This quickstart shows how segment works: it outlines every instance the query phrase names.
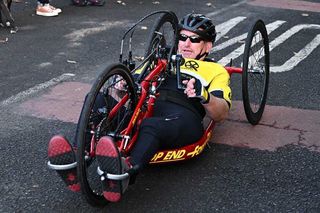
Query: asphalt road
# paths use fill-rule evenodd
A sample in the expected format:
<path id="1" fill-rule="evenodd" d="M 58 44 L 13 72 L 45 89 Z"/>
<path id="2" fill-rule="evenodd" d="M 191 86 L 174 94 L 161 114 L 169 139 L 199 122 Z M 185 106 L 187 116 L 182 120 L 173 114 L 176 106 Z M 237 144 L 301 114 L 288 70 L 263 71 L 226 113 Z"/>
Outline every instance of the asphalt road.
<path id="1" fill-rule="evenodd" d="M 115 1 L 108 1 L 104 7 L 73 7 L 67 1 L 57 0 L 52 3 L 63 10 L 63 14 L 53 18 L 38 17 L 34 13 L 35 2 L 14 3 L 12 8 L 19 30 L 17 34 L 10 34 L 4 28 L 0 29 L 0 159 L 2 165 L 0 171 L 0 212 L 136 212 L 320 212 L 320 144 L 306 146 L 300 143 L 294 143 L 269 150 L 250 146 L 237 146 L 219 141 L 220 136 L 211 140 L 211 149 L 207 149 L 197 159 L 177 164 L 150 166 L 139 175 L 137 183 L 130 188 L 120 203 L 111 204 L 102 209 L 89 206 L 81 195 L 67 191 L 54 171 L 50 171 L 46 168 L 48 139 L 57 132 L 73 139 L 76 124 L 70 120 L 62 120 L 57 117 L 35 116 L 31 112 L 33 108 L 27 108 L 22 104 L 48 94 L 51 89 L 64 83 L 75 82 L 90 84 L 101 70 L 109 64 L 118 60 L 121 34 L 137 20 L 152 11 L 165 9 L 174 11 L 180 17 L 189 12 L 193 11 L 209 15 L 217 25 L 224 23 L 236 17 L 245 17 L 216 43 L 216 47 L 231 39 L 248 32 L 254 20 L 261 19 L 267 24 L 280 21 L 281 25 L 269 35 L 270 41 L 274 41 L 286 32 L 295 32 L 292 28 L 303 25 L 302 29 L 283 41 L 271 51 L 271 63 L 273 67 L 280 66 L 293 57 L 308 52 L 307 46 L 320 32 L 320 14 L 315 5 L 309 8 L 293 8 L 279 9 L 279 4 L 275 7 L 263 7 L 236 0 L 224 1 L 181 0 L 177 1 L 159 0 L 159 4 L 154 1 L 124 1 L 126 5 L 119 4 Z M 297 65 L 285 72 L 275 72 L 271 73 L 268 105 L 277 112 L 283 106 L 285 110 L 296 109 L 285 119 L 298 117 L 297 113 L 313 114 L 295 122 L 306 123 L 306 130 L 291 127 L 297 124 L 291 123 L 280 128 L 287 131 L 278 138 L 279 144 L 291 137 L 290 131 L 299 131 L 299 139 L 310 138 L 314 141 L 320 141 L 315 129 L 319 129 L 320 92 L 319 85 L 320 75 L 318 71 L 320 47 L 313 44 L 316 48 L 304 58 L 300 57 L 289 64 L 299 61 Z M 268 123 L 252 130 L 244 138 L 249 142 L 268 141 L 268 137 L 257 134 L 259 127 L 273 126 L 278 128 L 276 123 Z M 212 54 L 218 61 L 243 44 L 239 41 Z M 240 77 L 235 75 L 232 79 L 233 100 L 241 100 Z M 146 33 L 142 30 L 138 35 L 135 48 L 138 54 L 144 51 Z M 223 140 L 232 140 L 234 132 L 223 129 L 223 125 L 217 127 L 217 135 L 225 132 Z M 239 129 L 250 128 L 243 120 L 234 124 L 234 115 L 225 125 L 237 124 Z M 241 61 L 237 59 L 235 63 L 240 66 Z M 311 13 L 310 8 L 316 9 Z"/>

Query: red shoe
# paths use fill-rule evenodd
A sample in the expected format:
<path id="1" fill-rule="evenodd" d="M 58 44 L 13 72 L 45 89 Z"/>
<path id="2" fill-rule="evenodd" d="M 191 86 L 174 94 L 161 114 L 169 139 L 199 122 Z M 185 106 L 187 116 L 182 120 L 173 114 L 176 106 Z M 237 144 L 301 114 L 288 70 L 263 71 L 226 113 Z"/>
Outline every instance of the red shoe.
<path id="1" fill-rule="evenodd" d="M 101 138 L 100 139 L 96 147 L 96 154 L 98 163 L 101 170 L 106 173 L 115 174 L 123 174 L 121 159 L 118 149 L 115 145 L 111 138 L 106 136 Z M 103 185 L 103 194 L 106 200 L 107 200 L 111 202 L 118 202 L 121 198 L 123 191 L 123 181 L 119 181 L 115 180 L 105 179 Z"/>
<path id="2" fill-rule="evenodd" d="M 67 139 L 62 136 L 57 135 L 57 136 L 52 137 L 50 141 L 49 142 L 48 149 L 48 153 L 49 161 L 48 163 L 49 167 L 56 170 L 66 184 L 68 188 L 72 191 L 76 192 L 80 191 L 80 185 L 78 182 L 77 175 L 76 160 L 74 151 L 71 145 L 68 141 Z"/>
<path id="3" fill-rule="evenodd" d="M 59 12 L 59 11 L 54 9 L 49 5 L 51 4 L 44 4 L 46 5 L 39 4 L 36 9 L 36 15 L 49 17 L 58 16 Z M 61 13 L 61 8 L 60 11 Z"/>

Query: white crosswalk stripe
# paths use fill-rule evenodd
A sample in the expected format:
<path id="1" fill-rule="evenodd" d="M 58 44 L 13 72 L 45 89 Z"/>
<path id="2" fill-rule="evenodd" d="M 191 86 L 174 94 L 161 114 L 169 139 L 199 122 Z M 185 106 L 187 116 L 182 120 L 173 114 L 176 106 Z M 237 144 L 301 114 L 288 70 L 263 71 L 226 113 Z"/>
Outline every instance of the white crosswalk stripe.
<path id="1" fill-rule="evenodd" d="M 292 70 L 302 61 L 308 57 L 314 50 L 320 46 L 320 34 L 316 32 L 320 30 L 320 25 L 314 24 L 302 24 L 293 26 L 289 29 L 271 41 L 269 36 L 270 55 L 272 55 L 272 51 L 277 47 L 281 48 L 281 45 L 286 45 L 285 41 L 286 42 L 293 42 L 289 39 L 302 30 L 306 31 L 307 29 L 311 33 L 315 34 L 315 36 L 310 42 L 306 41 L 306 44 L 296 53 L 290 58 L 285 61 L 280 65 L 275 65 L 270 67 L 270 72 L 284 72 Z M 243 55 L 247 33 L 243 33 L 215 46 L 210 53 L 217 53 L 223 50 L 229 52 L 227 55 L 221 57 L 217 62 L 223 65 L 227 65 L 231 59 L 236 59 Z M 236 31 L 239 24 L 247 20 L 247 18 L 242 16 L 238 16 L 227 21 L 219 24 L 216 27 L 218 33 L 217 36 L 217 42 L 223 37 L 227 37 L 230 31 Z M 277 30 L 282 30 L 288 26 L 288 22 L 283 20 L 277 20 L 271 23 L 266 23 L 266 27 L 269 35 L 273 32 Z M 239 46 L 235 49 L 231 49 L 231 46 L 237 44 L 242 44 Z M 287 56 L 291 56 L 291 51 Z"/>

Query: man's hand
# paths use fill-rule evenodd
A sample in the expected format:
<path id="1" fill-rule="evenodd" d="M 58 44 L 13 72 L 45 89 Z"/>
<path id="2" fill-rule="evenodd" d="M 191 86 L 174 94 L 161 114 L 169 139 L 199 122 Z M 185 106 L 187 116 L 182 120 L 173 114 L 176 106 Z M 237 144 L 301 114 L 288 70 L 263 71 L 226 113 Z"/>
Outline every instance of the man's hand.
<path id="1" fill-rule="evenodd" d="M 201 85 L 200 81 L 195 79 L 196 78 L 192 78 L 189 80 L 185 80 L 181 82 L 185 85 L 186 85 L 186 90 L 185 88 L 184 93 L 190 98 L 200 98 L 208 116 L 216 122 L 218 122 L 222 121 L 227 118 L 229 109 L 229 107 L 227 103 L 223 98 L 219 98 L 212 95 L 210 98 L 210 93 Z M 198 91 L 197 88 L 201 88 Z M 196 82 L 199 81 L 199 83 Z M 200 82 L 200 87 L 199 85 Z"/>
<path id="2" fill-rule="evenodd" d="M 186 90 L 185 88 L 184 92 L 188 97 L 195 97 L 196 95 L 194 87 L 195 81 L 195 79 L 193 78 L 189 80 L 183 80 L 182 82 L 185 86 L 186 84 Z"/>
<path id="3" fill-rule="evenodd" d="M 125 91 L 126 89 L 126 82 L 120 77 L 118 77 L 116 81 L 116 85 L 115 83 L 114 88 L 120 91 Z"/>
<path id="4" fill-rule="evenodd" d="M 209 102 L 210 98 L 210 94 L 208 92 L 202 85 L 200 81 L 195 79 L 196 78 L 192 78 L 189 80 L 185 80 L 181 82 L 186 85 L 186 90 L 185 88 L 184 93 L 190 98 L 199 98 L 201 99 L 201 103 L 205 104 Z"/>

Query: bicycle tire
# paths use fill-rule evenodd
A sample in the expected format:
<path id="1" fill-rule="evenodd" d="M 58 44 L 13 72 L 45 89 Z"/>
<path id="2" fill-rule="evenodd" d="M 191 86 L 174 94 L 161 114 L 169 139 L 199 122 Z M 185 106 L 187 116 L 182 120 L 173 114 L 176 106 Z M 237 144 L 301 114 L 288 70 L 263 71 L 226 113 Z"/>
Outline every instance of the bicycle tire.
<path id="1" fill-rule="evenodd" d="M 94 137 L 95 145 L 101 137 L 111 132 L 116 136 L 115 132 L 123 130 L 126 127 L 124 123 L 126 119 L 130 119 L 136 103 L 136 97 L 133 79 L 127 67 L 122 64 L 113 64 L 109 66 L 98 76 L 86 98 L 81 112 L 77 129 L 76 140 L 78 145 L 77 154 L 77 158 L 78 164 L 77 168 L 79 181 L 81 185 L 81 190 L 89 204 L 96 206 L 103 206 L 108 203 L 103 197 L 100 179 L 96 171 L 97 165 L 95 155 L 89 156 L 92 136 Z M 109 113 L 116 103 L 116 100 L 121 98 L 119 94 L 123 95 L 128 94 L 129 98 L 125 105 L 117 111 L 117 114 L 112 119 L 108 120 L 107 117 Z M 125 80 L 125 90 L 115 89 L 119 82 L 124 83 Z M 97 101 L 102 96 L 105 106 L 98 108 Z"/>
<path id="2" fill-rule="evenodd" d="M 178 35 L 177 37 L 178 29 L 178 19 L 176 15 L 174 13 L 170 12 L 166 12 L 159 17 L 153 26 L 151 30 L 148 38 L 146 51 L 145 53 L 145 57 L 146 57 L 156 49 L 159 49 L 159 47 L 165 48 L 169 48 L 169 50 L 167 56 L 167 60 L 170 61 L 173 54 L 176 54 L 177 49 Z M 173 34 L 168 43 L 168 40 L 167 42 L 165 37 L 160 39 L 158 35 L 157 37 L 159 31 L 163 30 L 165 29 L 163 28 L 167 26 L 168 23 L 169 29 L 169 30 L 173 32 Z M 162 34 L 165 35 L 164 31 Z M 171 46 L 166 46 L 169 44 Z"/>
<path id="3" fill-rule="evenodd" d="M 249 32 L 245 43 L 245 47 L 243 59 L 242 88 L 243 103 L 247 120 L 253 125 L 258 124 L 263 114 L 266 103 L 269 83 L 270 63 L 269 43 L 267 31 L 264 22 L 258 19 L 252 27 Z"/>

